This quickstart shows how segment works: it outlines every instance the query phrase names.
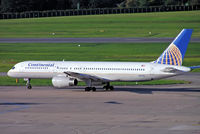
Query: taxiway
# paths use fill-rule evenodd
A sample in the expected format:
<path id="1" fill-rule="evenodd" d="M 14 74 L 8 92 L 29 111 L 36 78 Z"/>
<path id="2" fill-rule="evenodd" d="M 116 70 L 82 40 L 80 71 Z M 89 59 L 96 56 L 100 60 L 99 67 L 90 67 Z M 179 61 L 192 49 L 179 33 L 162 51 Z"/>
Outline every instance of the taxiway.
<path id="1" fill-rule="evenodd" d="M 34 87 L 33 90 L 27 90 L 25 86 L 0 86 L 0 129 L 2 134 L 19 134 L 26 133 L 33 134 L 31 133 L 44 134 L 64 134 L 62 133 L 72 134 L 131 134 L 135 133 L 140 134 L 156 134 L 154 133 L 163 134 L 200 134 L 200 84 L 196 83 L 196 84 L 173 85 L 135 86 L 118 86 L 115 91 L 107 92 L 100 89 L 96 92 L 84 92 L 83 87 L 76 87 L 65 89 L 55 89 L 52 87 Z"/>
<path id="2" fill-rule="evenodd" d="M 117 37 L 115 38 L 0 38 L 0 43 L 152 43 L 169 42 L 173 41 L 174 38 L 144 38 L 140 37 L 136 38 L 121 38 Z M 192 38 L 190 42 L 195 42 L 199 43 L 200 42 L 200 38 Z"/>

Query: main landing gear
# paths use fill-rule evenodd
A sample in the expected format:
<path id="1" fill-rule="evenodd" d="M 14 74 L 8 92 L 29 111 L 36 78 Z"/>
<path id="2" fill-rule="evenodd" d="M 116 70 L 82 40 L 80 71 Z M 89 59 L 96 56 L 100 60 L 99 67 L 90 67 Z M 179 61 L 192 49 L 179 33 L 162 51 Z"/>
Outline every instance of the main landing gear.
<path id="1" fill-rule="evenodd" d="M 29 77 L 27 80 L 27 85 L 26 83 L 27 89 L 32 89 L 32 87 L 30 83 L 31 79 Z"/>
<path id="2" fill-rule="evenodd" d="M 109 85 L 111 84 L 108 82 L 107 82 L 106 86 L 102 87 L 105 89 L 103 90 L 110 91 L 108 90 L 113 91 L 114 89 L 114 87 Z"/>
<path id="3" fill-rule="evenodd" d="M 86 86 L 85 91 L 91 91 L 95 92 L 96 90 L 96 88 L 94 87 L 87 87 Z"/>
<path id="4" fill-rule="evenodd" d="M 90 79 L 89 78 L 86 82 L 86 83 L 88 87 L 85 88 L 86 93 L 87 92 L 91 91 L 95 92 L 96 90 L 96 88 L 94 87 L 92 87 L 92 80 Z"/>
<path id="5" fill-rule="evenodd" d="M 106 86 L 103 87 L 105 91 L 113 91 L 114 89 L 114 87 L 112 85 L 111 87 L 109 81 L 106 85 Z M 95 92 L 96 90 L 96 88 L 94 87 L 86 87 L 85 90 L 87 92 L 91 91 Z"/>

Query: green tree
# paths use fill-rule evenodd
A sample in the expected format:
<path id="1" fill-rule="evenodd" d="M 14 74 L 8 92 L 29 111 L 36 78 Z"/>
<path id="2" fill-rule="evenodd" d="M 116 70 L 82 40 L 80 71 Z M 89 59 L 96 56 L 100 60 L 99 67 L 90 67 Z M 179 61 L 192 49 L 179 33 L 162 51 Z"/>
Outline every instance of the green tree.
<path id="1" fill-rule="evenodd" d="M 122 2 L 116 5 L 118 6 L 116 7 L 123 8 L 126 6 L 126 1 L 124 1 Z"/>
<path id="2" fill-rule="evenodd" d="M 141 7 L 145 7 L 149 5 L 149 1 L 147 0 L 139 0 L 139 6 Z"/>
<path id="3" fill-rule="evenodd" d="M 46 2 L 45 6 L 46 4 L 45 9 L 48 10 L 53 10 L 57 9 L 57 0 L 46 0 Z"/>
<path id="4" fill-rule="evenodd" d="M 90 0 L 89 3 L 89 8 L 106 8 L 117 7 L 117 3 L 118 4 L 124 1 L 125 0 Z"/>
<path id="5" fill-rule="evenodd" d="M 138 7 L 140 4 L 139 0 L 126 0 L 125 5 L 127 8 L 136 7 Z"/>
<path id="6" fill-rule="evenodd" d="M 15 0 L 14 3 L 13 12 L 17 12 L 28 11 L 31 9 L 31 5 L 29 5 L 29 2 L 31 1 L 27 0 Z"/>
<path id="7" fill-rule="evenodd" d="M 187 3 L 191 3 L 191 1 L 193 1 L 193 3 L 198 3 L 199 0 L 166 0 L 164 3 L 166 5 L 182 5 L 183 6 L 187 4 Z"/>
<path id="8" fill-rule="evenodd" d="M 164 1 L 162 0 L 126 0 L 125 3 L 125 7 L 141 7 L 154 6 L 158 6 L 163 5 Z"/>
<path id="9" fill-rule="evenodd" d="M 164 5 L 164 1 L 166 0 L 148 0 L 148 6 L 159 6 Z"/>
<path id="10" fill-rule="evenodd" d="M 2 0 L 1 3 L 1 10 L 4 12 L 10 12 L 14 9 L 12 9 L 14 4 L 14 0 Z"/>
<path id="11" fill-rule="evenodd" d="M 4 12 L 20 12 L 27 11 L 36 10 L 40 9 L 38 7 L 42 8 L 37 3 L 41 2 L 40 3 L 41 6 L 42 4 L 43 3 L 38 0 L 2 0 L 2 6 L 1 10 Z"/>
<path id="12" fill-rule="evenodd" d="M 188 3 L 188 4 L 193 5 L 199 5 L 200 4 L 200 0 L 189 0 Z"/>

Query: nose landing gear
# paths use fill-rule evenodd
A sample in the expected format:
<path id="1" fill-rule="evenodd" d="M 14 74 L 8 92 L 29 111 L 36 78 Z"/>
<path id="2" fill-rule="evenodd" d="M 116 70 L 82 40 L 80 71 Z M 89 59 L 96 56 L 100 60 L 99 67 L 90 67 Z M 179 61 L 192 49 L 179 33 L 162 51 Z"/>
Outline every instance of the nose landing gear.
<path id="1" fill-rule="evenodd" d="M 27 89 L 32 89 L 31 82 L 30 84 L 31 79 L 29 77 L 27 80 L 26 87 L 27 85 Z"/>

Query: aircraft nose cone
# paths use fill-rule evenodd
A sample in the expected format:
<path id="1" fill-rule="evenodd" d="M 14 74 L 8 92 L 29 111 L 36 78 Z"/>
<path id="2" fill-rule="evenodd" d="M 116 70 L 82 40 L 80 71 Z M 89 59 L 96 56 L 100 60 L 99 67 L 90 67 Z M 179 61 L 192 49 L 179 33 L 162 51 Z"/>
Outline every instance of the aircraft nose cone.
<path id="1" fill-rule="evenodd" d="M 11 77 L 12 77 L 12 73 L 10 69 L 7 73 L 8 76 Z"/>

